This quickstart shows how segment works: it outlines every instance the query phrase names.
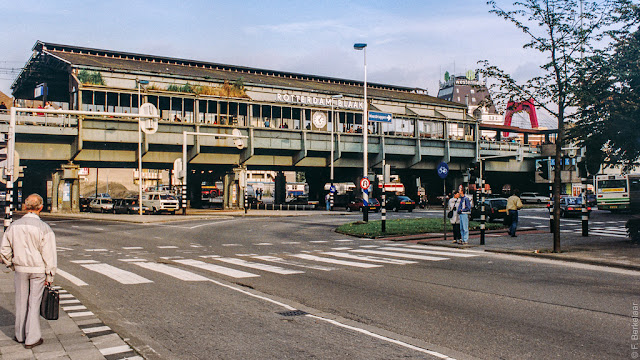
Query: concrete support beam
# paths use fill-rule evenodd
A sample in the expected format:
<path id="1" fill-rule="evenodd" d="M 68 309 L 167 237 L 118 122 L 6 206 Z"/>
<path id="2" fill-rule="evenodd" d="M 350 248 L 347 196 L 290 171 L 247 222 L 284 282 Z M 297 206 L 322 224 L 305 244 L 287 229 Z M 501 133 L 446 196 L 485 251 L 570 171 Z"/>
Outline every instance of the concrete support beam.
<path id="1" fill-rule="evenodd" d="M 307 132 L 303 130 L 302 134 L 301 143 L 301 150 L 296 153 L 292 158 L 293 165 L 296 165 L 305 158 L 306 158 L 308 154 L 307 143 Z"/>
<path id="2" fill-rule="evenodd" d="M 245 142 L 245 147 L 241 153 L 239 163 L 241 164 L 245 164 L 251 157 L 255 155 L 254 140 L 254 129 L 250 127 L 248 137 L 249 138 L 242 140 L 247 142 Z"/>
<path id="3" fill-rule="evenodd" d="M 370 167 L 373 168 L 382 164 L 383 161 L 386 157 L 386 153 L 385 138 L 384 136 L 380 136 L 380 142 L 379 147 L 380 151 L 377 154 L 371 161 Z"/>

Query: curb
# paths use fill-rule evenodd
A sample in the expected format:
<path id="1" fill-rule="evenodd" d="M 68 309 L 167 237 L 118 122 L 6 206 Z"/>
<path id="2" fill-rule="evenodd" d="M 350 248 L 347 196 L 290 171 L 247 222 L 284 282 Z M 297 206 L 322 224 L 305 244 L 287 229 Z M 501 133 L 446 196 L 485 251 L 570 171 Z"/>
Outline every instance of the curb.
<path id="1" fill-rule="evenodd" d="M 640 271 L 640 265 L 624 264 L 603 260 L 591 259 L 584 259 L 570 256 L 558 255 L 550 253 L 540 253 L 518 250 L 494 249 L 484 249 L 485 252 L 514 255 L 540 258 L 586 264 L 591 265 L 604 266 L 636 271 Z"/>

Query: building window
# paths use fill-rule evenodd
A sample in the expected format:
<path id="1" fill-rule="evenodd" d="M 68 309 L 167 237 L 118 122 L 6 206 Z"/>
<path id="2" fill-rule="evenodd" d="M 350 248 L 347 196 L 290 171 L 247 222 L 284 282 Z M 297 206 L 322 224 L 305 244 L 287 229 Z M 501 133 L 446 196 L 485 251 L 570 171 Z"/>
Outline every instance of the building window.
<path id="1" fill-rule="evenodd" d="M 470 93 L 473 94 L 475 93 L 474 89 L 470 89 Z"/>

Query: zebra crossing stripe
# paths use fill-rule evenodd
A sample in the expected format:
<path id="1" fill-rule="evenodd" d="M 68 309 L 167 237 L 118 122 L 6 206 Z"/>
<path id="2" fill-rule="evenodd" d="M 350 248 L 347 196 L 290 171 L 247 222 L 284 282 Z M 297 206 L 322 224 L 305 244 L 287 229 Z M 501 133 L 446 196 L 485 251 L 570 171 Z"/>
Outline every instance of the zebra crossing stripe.
<path id="1" fill-rule="evenodd" d="M 436 250 L 416 249 L 406 247 L 402 248 L 384 247 L 380 250 L 389 251 L 399 251 L 411 253 L 415 253 L 431 255 L 439 255 L 455 257 L 462 257 L 464 258 L 469 257 L 474 257 L 478 256 L 474 254 L 456 253 Z"/>
<path id="2" fill-rule="evenodd" d="M 107 326 L 97 326 L 95 327 L 82 329 L 82 330 L 85 334 L 89 334 L 98 332 L 109 331 L 112 329 Z"/>
<path id="3" fill-rule="evenodd" d="M 246 261 L 241 259 L 229 258 L 217 258 L 214 260 L 220 261 L 231 264 L 260 270 L 279 274 L 284 275 L 295 274 L 299 274 L 304 273 L 304 271 L 288 269 L 276 266 Z"/>
<path id="4" fill-rule="evenodd" d="M 86 310 L 87 308 L 83 305 L 76 305 L 72 306 L 63 306 L 62 308 L 65 312 L 79 310 Z"/>
<path id="5" fill-rule="evenodd" d="M 291 256 L 303 259 L 314 261 L 329 263 L 340 265 L 350 266 L 354 267 L 367 268 L 381 267 L 382 265 L 348 261 L 336 259 L 322 257 L 306 254 L 292 254 Z"/>
<path id="6" fill-rule="evenodd" d="M 604 236 L 617 237 L 622 238 L 626 238 L 629 237 L 625 234 L 615 234 L 610 232 L 606 230 L 602 231 L 603 230 L 596 230 L 590 229 L 590 234 L 595 235 Z M 578 230 L 577 233 L 581 233 L 581 230 Z"/>
<path id="7" fill-rule="evenodd" d="M 209 281 L 209 279 L 200 275 L 164 264 L 148 262 L 134 262 L 134 264 L 143 268 L 165 274 L 184 281 Z"/>
<path id="8" fill-rule="evenodd" d="M 150 283 L 154 282 L 150 280 L 131 272 L 117 268 L 108 264 L 100 263 L 95 264 L 82 264 L 81 266 L 86 268 L 92 271 L 99 273 L 112 279 L 122 284 L 135 284 Z"/>
<path id="9" fill-rule="evenodd" d="M 181 264 L 191 266 L 205 270 L 235 278 L 242 278 L 259 277 L 260 275 L 234 269 L 228 268 L 213 264 L 197 260 L 189 259 L 178 259 L 172 261 Z"/>
<path id="10" fill-rule="evenodd" d="M 68 300 L 60 300 L 59 303 L 61 305 L 72 304 L 76 304 L 80 303 L 80 301 L 76 299 L 70 299 Z"/>
<path id="11" fill-rule="evenodd" d="M 252 258 L 267 262 L 272 262 L 281 264 L 286 265 L 299 267 L 306 268 L 323 271 L 329 271 L 336 270 L 336 268 L 322 266 L 320 265 L 309 265 L 294 261 L 286 260 L 278 257 L 272 256 L 252 256 Z"/>
<path id="12" fill-rule="evenodd" d="M 90 311 L 87 311 L 83 312 L 72 312 L 68 313 L 68 316 L 72 318 L 76 317 L 80 317 L 91 316 L 95 314 Z"/>
<path id="13" fill-rule="evenodd" d="M 99 349 L 103 356 L 111 355 L 130 351 L 133 350 L 127 345 L 120 345 L 122 346 L 117 346 L 103 349 Z"/>
<path id="14" fill-rule="evenodd" d="M 365 249 L 358 249 L 350 251 L 354 252 L 379 255 L 381 255 L 413 259 L 421 260 L 434 261 L 448 260 L 448 258 L 439 257 L 422 255 L 414 254 L 402 253 L 390 251 L 369 250 Z"/>
<path id="15" fill-rule="evenodd" d="M 402 260 L 399 259 L 383 258 L 371 256 L 361 255 L 337 252 L 324 252 L 321 254 L 337 257 L 366 261 L 380 263 L 394 264 L 401 265 L 417 263 L 416 261 Z"/>
<path id="16" fill-rule="evenodd" d="M 82 280 L 75 276 L 70 274 L 67 272 L 60 269 L 57 269 L 56 274 L 58 274 L 72 283 L 77 286 L 87 286 L 88 284 Z"/>

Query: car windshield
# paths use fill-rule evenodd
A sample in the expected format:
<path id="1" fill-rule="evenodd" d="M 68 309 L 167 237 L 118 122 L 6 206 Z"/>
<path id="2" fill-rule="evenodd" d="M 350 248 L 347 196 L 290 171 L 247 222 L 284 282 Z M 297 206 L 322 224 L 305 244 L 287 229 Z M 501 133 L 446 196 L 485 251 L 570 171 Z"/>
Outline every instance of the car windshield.
<path id="1" fill-rule="evenodd" d="M 163 200 L 175 200 L 175 198 L 171 195 L 164 194 L 159 197 Z"/>
<path id="2" fill-rule="evenodd" d="M 507 203 L 507 200 L 500 199 L 502 200 L 494 200 L 492 201 L 492 205 L 498 207 L 506 207 Z"/>
<path id="3" fill-rule="evenodd" d="M 398 199 L 400 201 L 412 201 L 409 197 L 403 196 L 399 196 Z"/>
<path id="4" fill-rule="evenodd" d="M 571 198 L 566 198 L 566 203 L 569 205 L 581 205 L 582 202 L 580 197 L 569 197 Z"/>

